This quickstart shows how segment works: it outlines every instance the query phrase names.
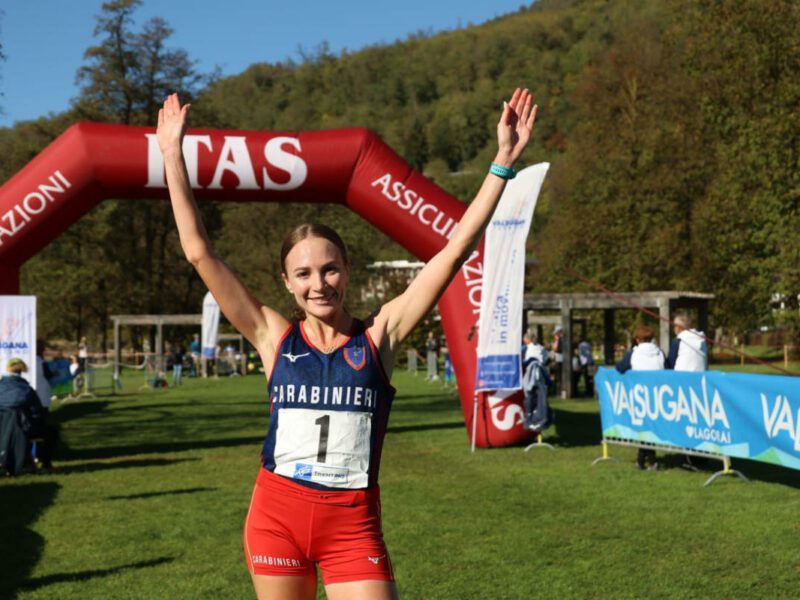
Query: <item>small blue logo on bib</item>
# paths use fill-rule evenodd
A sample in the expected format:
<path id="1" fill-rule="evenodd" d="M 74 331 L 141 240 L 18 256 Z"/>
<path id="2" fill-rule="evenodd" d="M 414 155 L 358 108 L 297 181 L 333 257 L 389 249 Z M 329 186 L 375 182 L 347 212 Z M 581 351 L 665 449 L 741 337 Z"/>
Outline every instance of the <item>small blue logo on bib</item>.
<path id="1" fill-rule="evenodd" d="M 295 463 L 295 468 L 293 478 L 302 480 L 311 481 L 312 477 L 313 469 L 313 465 L 309 464 L 301 463 Z"/>

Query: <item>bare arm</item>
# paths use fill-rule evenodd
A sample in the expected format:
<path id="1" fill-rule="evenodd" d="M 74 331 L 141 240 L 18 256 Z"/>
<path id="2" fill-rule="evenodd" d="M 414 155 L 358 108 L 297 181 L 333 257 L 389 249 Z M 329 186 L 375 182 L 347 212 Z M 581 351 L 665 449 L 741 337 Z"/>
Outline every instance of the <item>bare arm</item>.
<path id="1" fill-rule="evenodd" d="M 240 333 L 256 347 L 264 360 L 270 361 L 274 352 L 275 337 L 280 335 L 289 324 L 281 315 L 259 302 L 249 291 L 238 277 L 213 251 L 205 228 L 200 217 L 190 185 L 182 150 L 182 142 L 186 127 L 189 104 L 181 106 L 177 94 L 171 94 L 164 103 L 158 117 L 157 139 L 165 162 L 165 169 L 168 188 L 182 248 L 187 259 L 194 267 L 219 304 L 222 312 Z"/>
<path id="2" fill-rule="evenodd" d="M 455 275 L 477 246 L 505 188 L 506 180 L 495 175 L 488 174 L 475 198 L 462 217 L 454 234 L 445 247 L 430 260 L 402 294 L 385 304 L 374 318 L 371 329 L 375 338 L 380 340 L 381 350 L 384 356 L 393 356 L 395 351 L 439 299 Z M 505 106 L 497 127 L 498 151 L 494 162 L 509 169 L 521 154 L 530 138 L 536 114 L 536 106 L 532 106 L 532 98 L 528 90 L 517 89 L 509 102 Z"/>

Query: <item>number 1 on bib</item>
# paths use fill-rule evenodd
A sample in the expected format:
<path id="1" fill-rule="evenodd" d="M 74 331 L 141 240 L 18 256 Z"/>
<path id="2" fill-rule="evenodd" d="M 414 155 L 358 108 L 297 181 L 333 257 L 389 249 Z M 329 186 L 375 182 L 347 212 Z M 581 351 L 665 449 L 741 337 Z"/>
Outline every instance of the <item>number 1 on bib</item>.
<path id="1" fill-rule="evenodd" d="M 329 431 L 330 417 L 328 414 L 315 419 L 315 424 L 320 425 L 320 436 L 317 457 L 317 461 L 320 463 L 325 463 L 327 456 L 327 450 Z"/>

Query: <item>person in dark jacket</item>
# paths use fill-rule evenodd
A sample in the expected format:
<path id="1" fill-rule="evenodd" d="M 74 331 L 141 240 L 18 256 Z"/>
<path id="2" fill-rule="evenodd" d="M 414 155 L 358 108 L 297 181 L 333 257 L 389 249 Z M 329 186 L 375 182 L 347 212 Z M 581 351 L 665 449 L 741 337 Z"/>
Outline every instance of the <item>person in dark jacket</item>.
<path id="1" fill-rule="evenodd" d="M 45 472 L 53 472 L 52 456 L 58 437 L 57 429 L 47 423 L 46 413 L 36 392 L 21 375 L 29 369 L 26 364 L 21 358 L 11 358 L 6 365 L 7 373 L 0 378 L 0 411 L 7 412 L 17 412 L 19 417 L 18 421 L 29 439 L 34 438 L 40 438 L 44 440 L 38 444 L 38 457 Z"/>
<path id="2" fill-rule="evenodd" d="M 0 410 L 0 468 L 4 468 L 7 476 L 13 476 L 24 472 L 27 455 L 27 436 L 22 426 L 27 424 L 23 415 L 18 410 Z"/>

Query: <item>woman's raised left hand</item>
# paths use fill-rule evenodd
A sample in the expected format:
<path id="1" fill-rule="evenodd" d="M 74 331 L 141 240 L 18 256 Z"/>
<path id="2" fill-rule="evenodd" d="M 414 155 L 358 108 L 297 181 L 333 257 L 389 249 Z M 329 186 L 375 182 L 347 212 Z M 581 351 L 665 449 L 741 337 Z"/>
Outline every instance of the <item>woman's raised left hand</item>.
<path id="1" fill-rule="evenodd" d="M 504 166 L 510 167 L 519 157 L 525 148 L 531 136 L 537 112 L 537 105 L 532 105 L 532 96 L 528 89 L 517 88 L 508 102 L 504 103 L 504 109 L 497 127 L 498 149 L 498 156 L 495 162 Z"/>

